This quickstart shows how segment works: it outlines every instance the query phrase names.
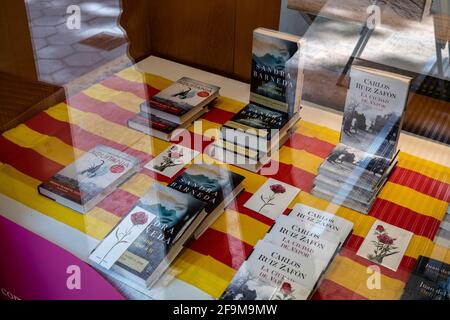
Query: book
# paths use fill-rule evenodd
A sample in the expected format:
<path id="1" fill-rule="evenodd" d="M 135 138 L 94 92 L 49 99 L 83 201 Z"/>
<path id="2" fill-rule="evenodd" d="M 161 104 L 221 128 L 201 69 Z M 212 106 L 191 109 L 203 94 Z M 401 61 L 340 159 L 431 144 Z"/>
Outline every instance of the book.
<path id="1" fill-rule="evenodd" d="M 415 267 L 410 276 L 406 285 L 401 300 L 449 300 L 450 296 L 450 265 L 441 261 L 427 257 L 419 256 Z"/>
<path id="2" fill-rule="evenodd" d="M 182 193 L 162 185 L 155 183 L 139 201 L 127 216 L 125 221 L 130 220 L 128 227 L 120 223 L 91 254 L 90 259 L 100 267 L 110 270 L 141 286 L 151 287 L 157 281 L 173 260 L 181 251 L 186 242 L 206 215 L 205 208 L 206 204 L 188 194 Z M 133 233 L 137 226 L 139 228 L 135 237 L 128 239 Z M 111 255 L 109 262 L 106 256 Z"/>
<path id="3" fill-rule="evenodd" d="M 313 258 L 314 264 L 316 268 L 326 270 L 330 262 L 333 258 L 340 246 L 340 240 L 337 234 L 333 233 L 326 229 L 317 225 L 302 221 L 292 216 L 280 216 L 270 231 L 265 237 L 264 240 L 279 246 L 284 249 L 293 252 L 306 258 Z"/>
<path id="4" fill-rule="evenodd" d="M 319 168 L 319 175 L 324 172 L 334 175 L 348 177 L 369 189 L 373 189 L 384 175 L 389 168 L 392 161 L 383 157 L 379 157 L 357 149 L 339 143 Z"/>
<path id="5" fill-rule="evenodd" d="M 260 171 L 271 159 L 274 152 L 290 138 L 290 132 L 294 129 L 291 129 L 278 140 L 271 145 L 269 152 L 258 151 L 218 139 L 205 150 L 208 155 L 215 159 L 224 163 L 232 164 L 249 171 L 256 173 Z"/>
<path id="6" fill-rule="evenodd" d="M 253 43 L 251 81 L 251 93 L 250 100 L 252 103 L 285 113 L 290 117 L 299 111 L 300 107 L 300 101 L 303 76 L 302 59 L 300 53 L 303 45 L 303 41 L 300 37 L 284 33 L 263 28 L 257 28 L 253 34 Z"/>
<path id="7" fill-rule="evenodd" d="M 311 259 L 298 256 L 294 253 L 262 240 L 257 243 L 257 244 L 247 261 L 243 264 L 229 285 L 225 290 L 220 299 L 223 300 L 269 300 L 280 286 L 287 281 L 295 283 L 302 288 L 303 296 L 305 300 L 310 296 L 318 280 L 322 274 L 322 270 L 315 269 L 313 264 L 310 264 Z"/>
<path id="8" fill-rule="evenodd" d="M 153 115 L 177 124 L 182 124 L 201 112 L 203 108 L 219 96 L 220 87 L 219 87 L 186 77 L 183 77 L 173 84 L 152 97 L 149 101 L 141 104 L 141 112 Z"/>
<path id="9" fill-rule="evenodd" d="M 111 193 L 119 186 L 140 170 L 140 160 L 124 152 L 103 145 L 99 145 L 87 152 L 74 162 L 53 176 L 47 181 L 38 186 L 38 193 L 49 198 L 65 206 L 83 214 L 88 212 Z"/>
<path id="10" fill-rule="evenodd" d="M 366 236 L 357 253 L 358 256 L 362 257 L 392 270 L 397 271 L 401 261 L 412 238 L 413 234 L 412 232 L 402 229 L 379 220 L 376 220 L 369 231 L 368 235 Z"/>
<path id="11" fill-rule="evenodd" d="M 450 216 L 449 214 L 445 214 L 447 215 L 444 215 L 443 219 L 440 225 L 440 228 L 450 232 Z"/>
<path id="12" fill-rule="evenodd" d="M 361 66 L 352 66 L 350 86 L 347 96 L 341 132 L 340 142 L 322 164 L 314 181 L 314 186 L 311 193 L 316 196 L 354 210 L 364 214 L 368 214 L 379 193 L 392 172 L 398 161 L 398 142 L 407 103 L 412 78 L 392 73 Z"/>
<path id="13" fill-rule="evenodd" d="M 167 177 L 171 178 L 177 174 L 181 170 L 195 158 L 200 154 L 198 151 L 177 144 L 173 144 L 167 148 L 156 157 L 147 163 L 144 167 L 150 170 Z"/>
<path id="14" fill-rule="evenodd" d="M 412 78 L 397 74 L 361 66 L 354 66 L 351 70 L 350 77 L 351 79 L 344 110 L 344 115 L 340 143 L 376 156 L 392 159 L 396 152 L 398 141 L 408 99 L 409 90 Z"/>
<path id="15" fill-rule="evenodd" d="M 450 248 L 450 231 L 440 228 L 437 233 L 434 240 L 435 243 L 443 247 Z"/>
<path id="16" fill-rule="evenodd" d="M 262 153 L 267 153 L 273 148 L 280 138 L 287 134 L 288 130 L 301 119 L 298 113 L 290 117 L 286 114 L 263 106 L 250 103 L 228 121 L 221 127 L 221 139 L 241 147 L 258 151 Z"/>
<path id="17" fill-rule="evenodd" d="M 300 189 L 277 180 L 269 178 L 252 196 L 244 205 L 244 207 L 259 213 L 273 220 L 275 220 L 287 209 L 290 204 L 300 192 Z"/>
<path id="18" fill-rule="evenodd" d="M 297 204 L 292 210 L 289 216 L 294 217 L 301 221 L 310 223 L 324 228 L 332 233 L 336 234 L 339 238 L 341 247 L 345 243 L 346 239 L 351 235 L 353 228 L 353 222 L 340 217 L 334 214 L 321 210 L 302 204 Z"/>
<path id="19" fill-rule="evenodd" d="M 182 124 L 178 124 L 153 115 L 141 112 L 137 114 L 132 118 L 128 120 L 128 127 L 154 137 L 167 141 L 172 141 L 176 138 L 179 133 L 178 130 L 182 129 L 186 129 L 196 120 L 209 110 L 203 109 L 200 115 L 197 114 L 192 117 Z"/>
<path id="20" fill-rule="evenodd" d="M 200 237 L 203 232 L 213 224 L 218 217 L 243 189 L 243 182 L 245 177 L 238 174 L 215 165 L 203 164 L 193 164 L 173 181 L 169 185 L 169 187 L 179 192 L 188 194 L 201 201 L 206 203 L 206 209 L 207 215 L 202 223 L 197 229 L 194 234 L 194 238 Z"/>

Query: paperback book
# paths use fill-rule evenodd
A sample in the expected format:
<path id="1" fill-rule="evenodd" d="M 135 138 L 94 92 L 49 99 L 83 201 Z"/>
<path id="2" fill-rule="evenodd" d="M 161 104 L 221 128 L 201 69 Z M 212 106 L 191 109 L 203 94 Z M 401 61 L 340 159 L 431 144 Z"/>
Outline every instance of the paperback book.
<path id="1" fill-rule="evenodd" d="M 272 152 L 288 139 L 291 128 L 298 122 L 303 82 L 302 39 L 299 37 L 263 28 L 259 28 L 254 31 L 253 44 L 250 103 L 222 126 L 220 140 L 226 143 L 215 144 L 211 151 L 211 156 L 218 160 L 233 164 L 244 169 L 256 172 L 264 166 L 270 159 Z M 229 144 L 241 147 L 235 150 Z"/>
<path id="2" fill-rule="evenodd" d="M 243 182 L 245 177 L 215 165 L 201 164 L 193 164 L 173 181 L 169 185 L 170 188 L 182 193 L 188 194 L 201 201 L 206 203 L 206 208 L 207 215 L 205 219 L 195 232 L 193 237 L 198 238 L 210 226 L 243 189 Z"/>
<path id="3" fill-rule="evenodd" d="M 57 173 L 47 181 L 41 184 L 38 188 L 39 193 L 67 207 L 84 214 L 88 212 L 140 169 L 140 161 L 136 158 L 118 150 L 103 145 L 99 145 L 86 153 L 73 163 Z"/>
<path id="4" fill-rule="evenodd" d="M 172 85 L 152 97 L 149 102 L 146 102 L 141 105 L 141 112 L 154 115 L 158 117 L 172 122 L 178 124 L 184 123 L 200 112 L 207 105 L 219 96 L 220 88 L 216 86 L 186 77 L 183 77 Z"/>
<path id="5" fill-rule="evenodd" d="M 184 245 L 206 215 L 205 208 L 206 204 L 189 195 L 155 183 L 128 214 L 124 221 L 130 221 L 118 225 L 91 254 L 90 259 L 100 267 L 112 271 L 141 286 L 151 287 L 159 278 L 182 249 Z"/>
<path id="6" fill-rule="evenodd" d="M 414 269 L 407 283 L 401 299 L 404 300 L 450 300 L 450 265 L 443 262 L 428 257 L 420 256 Z"/>
<path id="7" fill-rule="evenodd" d="M 398 153 L 397 147 L 401 128 L 408 99 L 411 78 L 392 73 L 355 65 L 350 73 L 351 80 L 344 111 L 340 142 L 323 163 L 318 170 L 319 174 L 315 180 L 312 194 L 318 197 L 363 213 L 368 214 L 380 191 L 396 164 Z"/>
<path id="8" fill-rule="evenodd" d="M 337 235 L 340 241 L 340 247 L 344 244 L 347 238 L 351 235 L 353 228 L 353 222 L 350 221 L 333 214 L 302 204 L 297 204 L 293 209 L 290 214 L 291 217 L 294 217 L 300 221 L 313 224 L 323 228 Z"/>

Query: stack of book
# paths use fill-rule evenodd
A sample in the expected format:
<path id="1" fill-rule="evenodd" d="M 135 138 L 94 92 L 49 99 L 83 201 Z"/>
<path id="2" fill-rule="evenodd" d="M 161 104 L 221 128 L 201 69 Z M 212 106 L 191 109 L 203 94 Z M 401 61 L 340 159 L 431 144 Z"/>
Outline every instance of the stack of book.
<path id="1" fill-rule="evenodd" d="M 153 286 L 191 239 L 197 238 L 211 225 L 242 190 L 244 177 L 213 165 L 194 165 L 190 167 L 167 186 L 155 183 L 123 219 L 97 247 L 90 255 L 90 259 L 98 269 L 123 282 L 136 285 L 143 288 L 149 288 Z"/>
<path id="2" fill-rule="evenodd" d="M 450 248 L 450 206 L 449 206 L 445 215 L 442 222 L 441 221 L 440 227 L 435 237 L 434 242 L 444 247 Z"/>
<path id="3" fill-rule="evenodd" d="M 414 269 L 406 285 L 401 300 L 450 300 L 450 265 L 441 261 L 426 257 L 420 256 Z"/>
<path id="4" fill-rule="evenodd" d="M 378 195 L 397 163 L 398 155 L 397 147 L 408 98 L 411 78 L 391 73 L 364 67 L 354 66 L 351 72 L 351 81 L 347 96 L 341 133 L 340 142 L 319 168 L 318 175 L 315 179 L 312 194 L 319 197 L 365 214 L 369 212 Z"/>
<path id="5" fill-rule="evenodd" d="M 299 113 L 303 76 L 302 61 L 300 51 L 302 44 L 301 38 L 268 29 L 258 28 L 254 32 L 250 103 L 246 106 L 230 120 L 221 127 L 221 138 L 216 140 L 211 146 L 208 153 L 217 160 L 235 165 L 250 171 L 257 172 L 270 160 L 271 154 L 279 148 L 289 138 L 291 130 L 300 118 Z"/>
<path id="6" fill-rule="evenodd" d="M 152 97 L 148 102 L 144 102 L 140 107 L 140 112 L 134 117 L 128 121 L 128 126 L 131 128 L 152 136 L 168 141 L 175 139 L 176 129 L 186 129 L 195 121 L 208 111 L 208 105 L 219 96 L 220 87 L 201 82 L 190 78 L 185 77 L 180 79 L 175 83 Z"/>
<path id="7" fill-rule="evenodd" d="M 289 216 L 280 216 L 264 239 L 258 242 L 250 256 L 243 264 L 221 297 L 222 300 L 267 300 L 272 299 L 295 300 L 307 300 L 312 296 L 316 288 L 320 285 L 320 281 L 335 255 L 352 232 L 353 226 L 351 222 L 326 212 L 302 205 L 297 205 Z"/>

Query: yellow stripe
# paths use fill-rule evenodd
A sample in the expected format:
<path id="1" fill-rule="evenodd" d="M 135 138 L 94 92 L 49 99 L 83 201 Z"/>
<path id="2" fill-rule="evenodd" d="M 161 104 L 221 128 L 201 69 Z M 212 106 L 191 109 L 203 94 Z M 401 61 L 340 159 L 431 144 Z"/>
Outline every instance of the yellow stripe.
<path id="1" fill-rule="evenodd" d="M 219 231 L 223 233 L 231 235 L 240 240 L 244 242 L 253 246 L 266 235 L 270 227 L 265 224 L 258 221 L 246 215 L 237 212 L 233 210 L 228 209 L 220 216 L 212 226 L 212 229 Z"/>
<path id="2" fill-rule="evenodd" d="M 73 147 L 66 144 L 57 138 L 44 135 L 31 129 L 24 125 L 19 125 L 19 126 L 4 133 L 4 137 L 16 145 L 33 150 L 45 157 L 54 161 L 64 166 L 66 166 L 74 162 L 74 160 L 84 154 L 84 151 Z"/>
<path id="3" fill-rule="evenodd" d="M 109 232 L 114 225 L 112 225 L 103 221 L 105 217 L 100 211 L 94 211 L 86 215 L 82 215 L 38 194 L 37 189 L 40 182 L 18 171 L 14 168 L 8 165 L 3 165 L 0 169 L 0 179 L 2 182 L 0 185 L 0 192 L 9 197 L 39 212 L 41 212 L 51 217 L 98 239 L 103 239 Z"/>
<path id="4" fill-rule="evenodd" d="M 403 168 L 419 173 L 433 179 L 449 184 L 450 182 L 450 168 L 415 156 L 405 153 L 401 152 L 399 156 L 399 160 L 398 165 Z"/>
<path id="5" fill-rule="evenodd" d="M 329 143 L 335 145 L 339 143 L 340 136 L 339 132 L 333 130 L 328 128 L 316 125 L 312 123 L 301 120 L 300 119 L 298 128 L 296 132 L 309 137 L 318 139 Z"/>
<path id="6" fill-rule="evenodd" d="M 398 300 L 402 293 L 405 284 L 401 281 L 381 274 L 381 289 L 370 289 L 367 285 L 367 281 L 370 275 L 367 271 L 366 267 L 348 258 L 340 256 L 337 256 L 333 262 L 326 276 L 326 278 L 366 298 L 373 300 Z"/>
<path id="7" fill-rule="evenodd" d="M 232 279 L 236 272 L 235 270 L 208 256 L 206 256 L 189 249 L 185 249 L 179 257 L 174 262 L 170 268 L 170 274 L 176 274 L 177 278 L 198 288 L 215 298 L 219 298 Z"/>
<path id="8" fill-rule="evenodd" d="M 318 175 L 318 169 L 323 162 L 323 159 L 308 152 L 304 150 L 297 150 L 289 147 L 283 146 L 280 151 L 279 157 L 279 161 L 285 164 L 292 165 L 298 168 L 310 173 L 314 175 Z"/>
<path id="9" fill-rule="evenodd" d="M 388 182 L 382 190 L 379 197 L 385 200 L 389 201 L 423 215 L 432 217 L 438 220 L 442 220 L 448 206 L 448 203 L 424 194 L 407 187 L 400 185 Z"/>
<path id="10" fill-rule="evenodd" d="M 102 102 L 108 102 L 113 103 L 126 110 L 135 113 L 139 112 L 140 108 L 140 104 L 145 100 L 131 93 L 123 91 L 118 91 L 104 86 L 100 84 L 97 84 L 82 92 L 92 98 L 98 100 Z M 69 100 L 69 106 L 70 104 L 70 98 Z"/>

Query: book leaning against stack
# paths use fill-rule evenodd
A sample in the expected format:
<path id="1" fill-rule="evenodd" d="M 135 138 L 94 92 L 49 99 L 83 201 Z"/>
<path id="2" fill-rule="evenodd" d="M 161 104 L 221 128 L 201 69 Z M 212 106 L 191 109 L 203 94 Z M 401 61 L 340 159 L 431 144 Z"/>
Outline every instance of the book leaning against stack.
<path id="1" fill-rule="evenodd" d="M 219 96 L 220 88 L 191 78 L 183 77 L 169 87 L 150 98 L 150 100 L 141 104 L 139 113 L 128 121 L 128 127 L 163 140 L 169 141 L 174 140 L 177 129 L 186 129 L 194 122 L 205 114 L 208 110 L 207 106 Z"/>
<path id="2" fill-rule="evenodd" d="M 221 300 L 306 300 L 311 298 L 333 259 L 353 230 L 353 223 L 329 213 L 300 204 L 294 207 L 289 216 L 281 215 L 277 220 L 264 239 L 258 242 L 248 259 L 244 262 L 227 288 L 221 296 Z"/>
<path id="3" fill-rule="evenodd" d="M 351 71 L 351 81 L 347 96 L 341 133 L 340 142 L 322 164 L 315 179 L 312 194 L 326 200 L 349 208 L 364 214 L 368 214 L 378 195 L 398 162 L 398 143 L 408 98 L 411 78 L 392 73 L 364 67 L 354 66 Z"/>
<path id="4" fill-rule="evenodd" d="M 232 164 L 250 171 L 257 172 L 271 159 L 271 154 L 287 141 L 293 128 L 300 118 L 299 114 L 303 75 L 301 52 L 303 43 L 299 37 L 263 28 L 259 28 L 254 31 L 250 103 L 222 126 L 221 131 L 221 139 L 217 139 L 210 147 L 208 153 L 214 158 L 220 161 Z"/>
<path id="5" fill-rule="evenodd" d="M 167 186 L 155 182 L 121 221 L 92 252 L 89 258 L 98 269 L 115 278 L 142 291 L 153 287 L 173 261 L 180 253 L 190 240 L 199 238 L 223 212 L 228 205 L 232 202 L 243 189 L 244 177 L 219 167 L 205 164 L 195 164 L 190 167 Z"/>

